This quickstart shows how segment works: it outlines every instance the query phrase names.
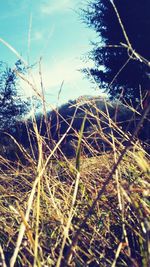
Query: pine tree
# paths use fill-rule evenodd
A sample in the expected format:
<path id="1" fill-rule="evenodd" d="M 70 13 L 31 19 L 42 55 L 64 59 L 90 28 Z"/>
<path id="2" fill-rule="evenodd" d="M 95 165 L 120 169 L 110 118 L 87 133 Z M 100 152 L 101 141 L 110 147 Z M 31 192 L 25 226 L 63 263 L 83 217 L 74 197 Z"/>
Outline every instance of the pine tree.
<path id="1" fill-rule="evenodd" d="M 97 42 L 93 44 L 93 50 L 89 53 L 89 57 L 94 61 L 94 67 L 90 69 L 90 73 L 94 78 L 101 88 L 108 92 L 111 98 L 119 98 L 122 92 L 124 100 L 131 101 L 135 105 L 149 93 L 150 87 L 150 32 L 150 0 L 96 0 L 91 2 L 90 2 L 86 10 L 83 10 L 82 15 L 84 21 L 89 27 L 94 29 L 97 34 Z M 85 69 L 84 71 L 90 77 L 89 73 Z"/>
<path id="2" fill-rule="evenodd" d="M 19 95 L 17 85 L 18 80 L 16 75 L 15 70 L 12 69 L 4 65 L 4 63 L 1 63 L 0 85 L 0 122 L 1 120 L 0 128 L 1 130 L 5 130 L 8 128 L 12 127 L 18 119 L 21 119 L 23 115 L 27 113 L 29 109 L 29 102 L 25 100 Z M 19 66 L 19 64 L 17 61 L 17 65 Z"/>

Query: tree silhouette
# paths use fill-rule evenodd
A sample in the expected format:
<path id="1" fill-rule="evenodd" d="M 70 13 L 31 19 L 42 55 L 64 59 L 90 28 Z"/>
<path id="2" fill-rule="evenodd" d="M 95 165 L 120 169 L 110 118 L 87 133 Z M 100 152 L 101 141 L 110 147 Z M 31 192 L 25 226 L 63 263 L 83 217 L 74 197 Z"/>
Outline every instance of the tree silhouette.
<path id="1" fill-rule="evenodd" d="M 18 87 L 16 74 L 14 70 L 8 67 L 8 66 L 1 62 L 0 86 L 0 121 L 1 119 L 0 129 L 3 130 L 12 127 L 18 119 L 20 119 L 23 115 L 27 113 L 30 105 L 29 102 L 22 98 L 18 93 L 17 87 Z M 19 62 L 17 62 L 16 64 L 18 68 L 19 66 Z"/>
<path id="2" fill-rule="evenodd" d="M 84 21 L 88 26 L 96 31 L 98 40 L 96 43 L 93 43 L 93 49 L 89 54 L 90 59 L 94 61 L 95 66 L 90 69 L 90 75 L 88 70 L 84 70 L 89 77 L 92 75 L 101 88 L 108 92 L 111 98 L 118 98 L 122 92 L 124 100 L 131 101 L 135 105 L 149 93 L 150 87 L 150 81 L 149 77 L 150 71 L 150 36 L 149 32 L 150 26 L 150 15 L 149 17 L 150 4 L 150 0 L 97 0 L 93 1 L 88 4 L 87 10 L 83 10 L 82 15 Z"/>

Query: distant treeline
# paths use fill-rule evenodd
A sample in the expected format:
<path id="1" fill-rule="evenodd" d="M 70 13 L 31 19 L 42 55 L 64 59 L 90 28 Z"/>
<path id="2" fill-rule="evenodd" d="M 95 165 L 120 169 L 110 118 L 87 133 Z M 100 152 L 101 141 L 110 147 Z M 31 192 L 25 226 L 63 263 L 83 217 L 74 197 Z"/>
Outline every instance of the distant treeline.
<path id="1" fill-rule="evenodd" d="M 49 152 L 66 132 L 69 126 L 71 126 L 63 141 L 59 147 L 58 154 L 64 153 L 66 157 L 73 157 L 75 156 L 78 139 L 78 135 L 85 116 L 86 116 L 83 135 L 84 143 L 88 142 L 88 146 L 84 146 L 84 153 L 91 154 L 91 150 L 100 153 L 111 149 L 109 142 L 112 132 L 116 138 L 117 137 L 119 141 L 124 140 L 123 133 L 128 133 L 132 134 L 140 118 L 140 115 L 138 115 L 122 104 L 118 102 L 108 102 L 103 99 L 87 97 L 86 98 L 70 101 L 57 109 L 51 111 L 44 115 L 40 114 L 36 115 L 36 122 L 39 132 L 43 139 L 43 150 L 45 154 Z M 15 142 L 14 139 L 34 157 L 38 157 L 37 142 L 34 130 L 32 119 L 28 119 L 30 120 L 17 122 L 11 129 L 7 129 L 1 133 L 0 145 L 1 155 L 11 160 L 23 158 L 23 153 Z M 149 143 L 150 136 L 149 129 L 149 122 L 146 120 L 139 133 L 138 137 L 141 141 Z M 118 133 L 117 126 L 121 128 L 121 133 Z M 108 141 L 101 137 L 107 135 Z M 111 121 L 108 119 L 110 115 Z"/>

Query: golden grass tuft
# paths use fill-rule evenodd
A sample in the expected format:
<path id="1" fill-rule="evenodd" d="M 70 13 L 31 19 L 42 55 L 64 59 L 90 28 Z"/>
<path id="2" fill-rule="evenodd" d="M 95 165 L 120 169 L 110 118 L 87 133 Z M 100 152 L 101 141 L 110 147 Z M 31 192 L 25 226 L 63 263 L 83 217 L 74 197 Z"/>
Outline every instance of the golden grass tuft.
<path id="1" fill-rule="evenodd" d="M 45 155 L 42 149 L 43 138 L 39 133 L 34 118 L 34 130 L 38 145 L 38 160 L 30 160 L 27 166 L 10 162 L 2 156 L 0 160 L 3 167 L 0 171 L 0 241 L 1 245 L 0 251 L 2 266 L 85 266 L 89 267 L 104 266 L 148 266 L 150 258 L 149 249 L 149 235 L 150 201 L 149 197 L 150 189 L 149 156 L 135 139 L 122 131 L 116 123 L 111 120 L 108 112 L 105 116 L 110 131 L 108 135 L 100 126 L 101 122 L 97 113 L 97 123 L 98 127 L 94 128 L 96 138 L 100 138 L 111 144 L 111 150 L 97 154 L 95 149 L 88 143 L 88 139 L 84 136 L 83 127 L 79 133 L 75 132 L 78 139 L 76 158 L 68 159 L 62 153 L 60 158 L 57 153 L 72 124 L 68 125 L 68 130 L 60 139 L 53 149 Z M 119 133 L 122 139 L 115 138 L 114 129 Z M 87 147 L 91 152 L 91 158 L 84 152 Z M 91 108 L 85 111 L 86 116 L 91 113 Z M 92 108 L 96 109 L 96 105 L 92 102 Z M 126 145 L 121 141 L 126 139 Z"/>

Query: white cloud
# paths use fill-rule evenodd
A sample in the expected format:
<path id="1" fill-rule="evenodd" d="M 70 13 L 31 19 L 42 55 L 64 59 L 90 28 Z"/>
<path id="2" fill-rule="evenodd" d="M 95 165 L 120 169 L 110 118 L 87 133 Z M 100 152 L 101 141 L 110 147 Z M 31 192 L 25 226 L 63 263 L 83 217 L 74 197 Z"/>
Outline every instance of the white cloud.
<path id="1" fill-rule="evenodd" d="M 56 91 L 60 86 L 63 81 L 64 81 L 65 84 L 72 84 L 76 82 L 81 76 L 81 73 L 80 73 L 76 70 L 82 67 L 81 65 L 83 64 L 77 64 L 78 62 L 74 59 L 72 59 L 68 58 L 61 61 L 53 62 L 46 63 L 42 68 L 42 77 L 44 86 L 46 89 L 46 91 L 51 91 L 52 88 L 52 91 L 55 87 Z M 36 88 L 40 88 L 40 80 L 39 71 L 38 69 L 32 71 L 32 75 L 26 78 L 29 79 L 31 83 L 33 83 Z M 56 93 L 54 92 L 53 92 L 54 94 Z"/>
<path id="2" fill-rule="evenodd" d="M 74 99 L 82 95 L 100 95 L 100 90 L 95 86 L 95 90 L 88 80 L 84 79 L 84 75 L 80 72 L 77 70 L 82 68 L 85 67 L 85 62 L 84 64 L 78 59 L 70 58 L 68 57 L 61 61 L 56 62 L 52 64 L 51 61 L 49 64 L 47 63 L 43 66 L 42 71 L 42 78 L 45 91 L 46 98 L 49 104 L 56 104 L 58 99 L 58 93 L 60 89 L 60 87 L 63 81 L 64 81 L 64 83 L 60 97 L 60 103 L 66 102 L 70 99 Z M 34 86 L 39 93 L 41 90 L 41 85 L 40 80 L 39 71 L 38 69 L 35 71 L 33 71 L 33 76 L 29 78 L 30 81 Z M 31 96 L 33 92 L 30 85 L 22 81 L 21 84 L 24 89 L 26 94 Z"/>
<path id="3" fill-rule="evenodd" d="M 54 64 L 51 68 L 46 68 L 45 72 L 44 73 L 45 79 L 46 77 L 45 82 L 48 85 L 45 87 L 54 86 L 59 86 L 63 80 L 67 83 L 69 83 L 75 81 L 78 77 L 79 75 L 76 69 L 77 67 L 74 61 L 65 59 L 65 60 L 62 61 Z"/>
<path id="4" fill-rule="evenodd" d="M 38 31 L 34 32 L 34 33 L 31 39 L 31 40 L 38 41 L 43 39 L 43 33 L 41 31 Z"/>
<path id="5" fill-rule="evenodd" d="M 63 11 L 63 12 L 68 10 L 69 8 L 73 8 L 75 3 L 75 1 L 73 0 L 58 0 L 60 1 L 52 0 L 48 0 L 46 4 L 42 4 L 41 7 L 41 11 L 43 14 L 47 14 L 48 15 L 54 13 L 54 12 Z"/>
<path id="6" fill-rule="evenodd" d="M 46 52 L 44 51 L 47 51 L 47 48 L 49 44 L 50 40 L 53 36 L 55 29 L 54 25 L 52 25 L 48 30 L 46 29 L 42 30 L 38 30 L 38 29 L 32 32 L 31 33 L 31 42 L 40 42 L 42 46 L 41 51 L 40 50 L 39 54 L 42 55 Z"/>

